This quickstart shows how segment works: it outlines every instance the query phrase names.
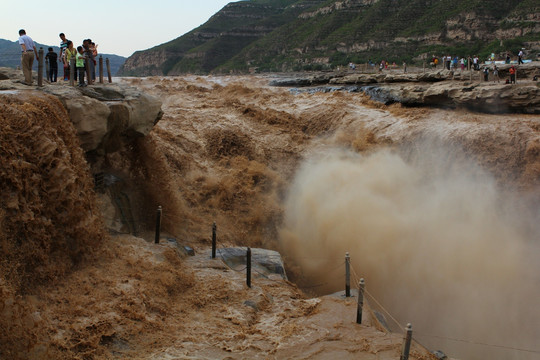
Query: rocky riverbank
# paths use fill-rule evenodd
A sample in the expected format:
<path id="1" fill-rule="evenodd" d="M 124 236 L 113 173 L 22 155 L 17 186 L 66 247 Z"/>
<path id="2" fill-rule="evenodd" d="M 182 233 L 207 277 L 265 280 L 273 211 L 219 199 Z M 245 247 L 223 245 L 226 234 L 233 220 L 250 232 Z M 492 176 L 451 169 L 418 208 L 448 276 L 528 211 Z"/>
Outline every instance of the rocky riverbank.
<path id="1" fill-rule="evenodd" d="M 517 84 L 505 84 L 510 65 L 502 65 L 499 69 L 499 78 L 494 78 L 491 71 L 489 81 L 484 81 L 482 71 L 451 71 L 443 69 L 417 72 L 413 73 L 400 73 L 394 70 L 377 73 L 326 73 L 302 75 L 271 80 L 270 85 L 276 86 L 301 87 L 300 91 L 329 91 L 336 90 L 361 91 L 369 95 L 375 100 L 388 104 L 397 102 L 407 106 L 423 106 L 457 108 L 467 108 L 471 110 L 488 113 L 510 113 L 508 112 L 535 114 L 540 114 L 540 84 L 533 78 L 540 75 L 540 63 L 532 63 L 518 66 L 517 79 Z M 314 86 L 320 87 L 314 90 Z"/>

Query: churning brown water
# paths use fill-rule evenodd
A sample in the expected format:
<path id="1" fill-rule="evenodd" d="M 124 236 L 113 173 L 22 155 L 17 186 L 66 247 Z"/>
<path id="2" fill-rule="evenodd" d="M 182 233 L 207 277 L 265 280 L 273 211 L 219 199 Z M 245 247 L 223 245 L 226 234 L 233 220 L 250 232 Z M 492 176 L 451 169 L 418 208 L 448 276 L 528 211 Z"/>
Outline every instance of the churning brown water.
<path id="1" fill-rule="evenodd" d="M 365 155 L 339 150 L 327 151 L 306 161 L 301 167 L 291 187 L 285 210 L 285 224 L 281 240 L 286 253 L 300 265 L 308 284 L 327 283 L 319 290 L 329 292 L 343 289 L 343 271 L 329 271 L 342 261 L 345 253 L 350 251 L 353 274 L 365 278 L 368 289 L 401 324 L 414 323 L 415 339 L 432 349 L 443 349 L 447 354 L 464 359 L 532 359 L 539 354 L 512 349 L 538 350 L 537 341 L 540 335 L 540 314 L 538 310 L 540 295 L 540 280 L 538 206 L 534 207 L 522 196 L 500 188 L 492 176 L 454 149 L 432 142 L 428 145 L 417 145 L 414 150 L 392 151 L 385 149 Z"/>
<path id="2" fill-rule="evenodd" d="M 350 252 L 353 266 L 358 276 L 366 279 L 368 289 L 401 324 L 413 323 L 416 339 L 432 349 L 441 349 L 450 355 L 464 359 L 532 359 L 539 354 L 514 349 L 539 351 L 536 341 L 540 334 L 540 313 L 537 308 L 540 291 L 539 238 L 540 121 L 538 117 L 517 115 L 485 115 L 456 110 L 405 109 L 399 106 L 382 107 L 360 95 L 340 92 L 292 95 L 288 90 L 267 87 L 264 77 L 157 79 L 133 82 L 164 98 L 169 111 L 160 127 L 159 140 L 168 157 L 191 158 L 187 178 L 196 175 L 204 193 L 211 186 L 220 187 L 216 195 L 229 194 L 213 211 L 219 223 L 229 226 L 224 235 L 241 243 L 276 247 L 276 233 L 292 277 L 303 287 L 321 294 L 343 289 L 343 264 L 345 252 Z M 201 144 L 173 153 L 174 141 Z M 194 214 L 204 213 L 205 204 L 197 201 L 190 206 Z M 190 188 L 200 195 L 192 180 Z"/>
<path id="3" fill-rule="evenodd" d="M 220 245 L 246 245 L 279 249 L 286 258 L 287 272 L 305 290 L 321 294 L 344 289 L 343 266 L 345 252 L 350 252 L 354 282 L 365 277 L 368 290 L 400 324 L 413 323 L 415 340 L 460 359 L 537 359 L 536 341 L 539 337 L 539 249 L 540 121 L 537 116 L 509 115 L 484 115 L 455 110 L 411 109 L 377 105 L 362 95 L 343 92 L 293 95 L 286 89 L 269 87 L 264 77 L 205 77 L 126 79 L 124 80 L 163 99 L 165 116 L 148 136 L 124 151 L 108 155 L 107 162 L 128 185 L 135 217 L 143 227 L 152 225 L 156 205 L 164 205 L 163 231 L 199 250 L 207 248 L 212 221 L 217 222 Z M 295 287 L 259 282 L 262 291 L 256 297 L 225 269 L 202 258 L 181 261 L 172 250 L 129 237 L 104 238 L 87 168 L 62 105 L 38 98 L 29 105 L 22 102 L 3 107 L 5 134 L 26 123 L 37 136 L 6 137 L 0 146 L 7 160 L 2 168 L 6 189 L 3 200 L 19 193 L 18 203 L 27 206 L 10 218 L 0 212 L 0 240 L 5 259 L 13 255 L 18 231 L 35 240 L 20 252 L 21 261 L 0 263 L 0 323 L 2 348 L 15 358 L 152 358 L 225 358 L 230 355 L 249 358 L 287 358 L 315 356 L 319 358 L 392 359 L 398 357 L 400 336 L 389 337 L 353 323 L 348 317 L 355 304 L 336 312 L 337 300 L 306 299 Z M 11 277 L 25 261 L 24 254 L 45 265 L 25 269 L 24 278 Z M 80 246 L 47 248 L 56 239 L 74 244 L 73 238 L 81 240 Z M 19 284 L 33 291 L 31 279 L 42 287 L 25 297 L 18 296 Z M 253 297 L 260 308 L 258 312 L 242 304 Z M 59 216 L 60 228 L 43 219 Z M 368 301 L 378 312 L 385 312 L 368 297 Z M 58 209 L 72 209 L 70 218 Z M 412 358 L 427 359 L 419 351 Z M 104 248 L 90 251 L 99 242 Z M 21 154 L 32 160 L 20 162 Z"/>

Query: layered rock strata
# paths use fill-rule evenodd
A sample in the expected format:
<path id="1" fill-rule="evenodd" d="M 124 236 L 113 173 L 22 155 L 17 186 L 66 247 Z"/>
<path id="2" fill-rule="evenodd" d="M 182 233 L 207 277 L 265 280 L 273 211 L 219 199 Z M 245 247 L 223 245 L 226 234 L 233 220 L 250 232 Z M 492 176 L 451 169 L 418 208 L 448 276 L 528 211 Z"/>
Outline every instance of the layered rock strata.
<path id="1" fill-rule="evenodd" d="M 540 82 L 533 79 L 540 76 L 540 64 L 536 63 L 519 65 L 517 75 L 517 84 L 506 84 L 510 65 L 502 65 L 499 69 L 499 79 L 494 79 L 491 71 L 489 81 L 484 81 L 481 71 L 453 71 L 443 70 L 414 73 L 406 73 L 394 71 L 388 71 L 373 73 L 322 73 L 282 78 L 270 81 L 270 85 L 308 88 L 319 85 L 318 91 L 335 90 L 361 91 L 369 95 L 375 100 L 388 104 L 398 102 L 408 106 L 464 107 L 477 111 L 489 113 L 500 113 L 511 112 L 535 114 L 540 114 Z"/>

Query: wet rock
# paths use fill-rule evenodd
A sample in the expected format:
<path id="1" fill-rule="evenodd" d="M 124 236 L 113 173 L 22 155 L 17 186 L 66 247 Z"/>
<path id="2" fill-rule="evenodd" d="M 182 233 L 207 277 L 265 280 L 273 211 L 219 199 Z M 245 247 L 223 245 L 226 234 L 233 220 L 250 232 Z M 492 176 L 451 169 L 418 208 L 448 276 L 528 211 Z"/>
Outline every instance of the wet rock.
<path id="1" fill-rule="evenodd" d="M 195 254 L 195 253 L 194 249 L 188 246 L 183 246 L 183 249 L 185 253 L 189 256 L 194 256 Z"/>
<path id="2" fill-rule="evenodd" d="M 391 103 L 399 102 L 400 98 L 393 93 L 384 89 L 384 88 L 376 86 L 366 86 L 362 87 L 362 91 L 368 95 L 374 100 L 382 103 L 386 105 L 393 104 Z"/>
<path id="3" fill-rule="evenodd" d="M 370 84 L 379 82 L 380 80 L 384 80 L 385 75 L 379 74 L 353 74 L 345 76 L 333 78 L 328 82 L 331 84 Z"/>
<path id="4" fill-rule="evenodd" d="M 491 113 L 504 113 L 513 112 L 533 114 L 540 114 L 540 87 L 535 83 L 521 79 L 531 80 L 535 76 L 540 76 L 540 65 L 536 63 L 530 63 L 517 66 L 518 85 L 508 85 L 504 83 L 511 65 L 507 64 L 497 65 L 501 82 L 478 82 L 479 71 L 451 71 L 444 69 L 427 70 L 426 72 L 414 73 L 381 72 L 368 74 L 364 73 L 328 73 L 273 80 L 270 84 L 276 86 L 292 86 L 291 93 L 299 93 L 306 92 L 310 93 L 346 90 L 350 85 L 360 86 L 362 91 L 371 96 L 374 100 L 387 104 L 398 102 L 408 106 L 464 107 L 476 111 Z M 486 65 L 491 69 L 493 65 Z"/>
<path id="5" fill-rule="evenodd" d="M 319 93 L 328 93 L 338 91 L 344 91 L 353 93 L 362 91 L 360 87 L 355 85 L 351 86 L 323 86 L 304 88 L 293 88 L 289 90 L 292 94 L 308 93 L 310 94 Z"/>
<path id="6" fill-rule="evenodd" d="M 156 98 L 133 88 L 112 84 L 102 84 L 80 89 L 68 86 L 47 86 L 42 90 L 58 97 L 67 109 L 71 119 L 75 125 L 85 151 L 96 151 L 104 153 L 116 152 L 129 143 L 140 137 L 147 135 L 153 127 L 162 117 L 161 102 Z"/>
<path id="7" fill-rule="evenodd" d="M 305 78 L 288 78 L 286 79 L 278 79 L 270 81 L 269 85 L 272 86 L 276 86 L 287 87 L 291 86 L 295 87 L 300 86 L 308 86 L 312 85 L 311 81 L 309 79 Z"/>
<path id="8" fill-rule="evenodd" d="M 260 310 L 259 309 L 257 305 L 254 301 L 250 300 L 245 300 L 243 304 L 254 309 L 256 311 Z"/>
<path id="9" fill-rule="evenodd" d="M 296 77 L 292 77 L 280 79 L 275 79 L 270 82 L 270 86 L 279 86 L 286 87 L 290 86 L 294 87 L 311 86 L 325 84 L 327 84 L 337 75 L 333 73 L 318 73 L 316 74 L 311 74 L 307 75 L 303 74 Z"/>
<path id="10" fill-rule="evenodd" d="M 261 292 L 259 293 L 253 297 L 243 302 L 243 305 L 250 307 L 256 311 L 264 310 L 264 309 L 268 307 L 269 304 L 273 302 L 273 297 L 269 294 Z"/>
<path id="11" fill-rule="evenodd" d="M 487 84 L 479 83 L 467 85 L 457 82 L 443 82 L 432 84 L 424 84 L 384 85 L 361 88 L 375 100 L 388 104 L 394 102 L 398 102 L 408 106 L 432 106 L 456 108 L 463 107 L 476 111 L 490 113 L 504 113 L 513 112 L 535 114 L 540 114 L 540 87 L 529 84 L 508 85 L 504 84 Z"/>
<path id="12" fill-rule="evenodd" d="M 267 277 L 274 274 L 279 276 L 284 279 L 287 279 L 281 255 L 277 251 L 255 248 L 251 248 L 252 258 L 252 269 L 254 277 L 259 276 Z M 217 249 L 217 253 L 230 268 L 240 270 L 245 268 L 246 264 L 246 258 L 247 248 L 243 247 L 235 247 L 233 248 L 225 248 Z"/>
<path id="13" fill-rule="evenodd" d="M 433 353 L 437 359 L 444 360 L 448 359 L 447 355 L 443 352 L 441 350 L 437 350 L 433 352 Z"/>

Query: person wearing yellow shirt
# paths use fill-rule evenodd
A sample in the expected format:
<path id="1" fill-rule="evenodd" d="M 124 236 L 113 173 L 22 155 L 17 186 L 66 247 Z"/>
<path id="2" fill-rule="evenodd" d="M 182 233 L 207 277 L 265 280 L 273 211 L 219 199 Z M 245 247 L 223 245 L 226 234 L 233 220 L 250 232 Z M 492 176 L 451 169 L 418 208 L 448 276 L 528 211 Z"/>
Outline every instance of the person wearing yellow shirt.
<path id="1" fill-rule="evenodd" d="M 65 62 L 67 65 L 67 78 L 69 81 L 70 67 L 70 62 L 71 58 L 75 58 L 77 53 L 77 51 L 74 47 L 72 41 L 68 40 L 68 44 L 67 47 L 64 52 L 64 58 Z M 74 79 L 76 82 L 77 78 L 77 74 L 75 70 L 74 75 Z"/>

